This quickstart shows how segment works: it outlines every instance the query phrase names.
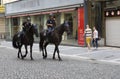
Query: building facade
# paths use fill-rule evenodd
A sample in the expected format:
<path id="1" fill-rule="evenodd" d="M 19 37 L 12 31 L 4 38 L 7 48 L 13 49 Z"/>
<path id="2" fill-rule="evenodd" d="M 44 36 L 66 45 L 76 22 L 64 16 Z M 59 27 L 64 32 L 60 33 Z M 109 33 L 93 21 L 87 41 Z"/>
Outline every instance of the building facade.
<path id="1" fill-rule="evenodd" d="M 120 40 L 119 42 L 120 38 L 120 30 L 119 32 L 120 28 L 120 0 L 112 0 L 108 2 L 106 2 L 105 10 L 104 8 L 105 23 L 105 45 L 110 46 L 115 46 L 120 47 Z"/>
<path id="2" fill-rule="evenodd" d="M 66 1 L 62 0 L 50 0 L 52 1 L 44 0 L 45 1 L 41 0 L 22 0 L 24 1 L 19 1 L 12 3 L 10 3 L 6 4 L 6 25 L 7 39 L 11 39 L 15 33 L 21 30 L 22 26 L 22 22 L 29 16 L 30 16 L 31 20 L 32 23 L 37 24 L 39 29 L 38 28 L 39 32 L 42 30 L 47 28 L 46 26 L 46 22 L 48 18 L 50 13 L 54 13 L 55 16 L 57 21 L 57 25 L 59 25 L 65 21 L 63 20 L 67 20 L 69 21 L 71 25 L 70 29 L 71 31 L 71 35 L 68 36 L 65 32 L 63 36 L 63 41 L 65 42 L 70 41 L 69 43 L 73 42 L 74 41 L 77 45 L 78 43 L 77 39 L 78 27 L 78 13 L 81 17 L 83 14 L 83 12 L 81 16 L 80 14 L 80 10 L 84 10 L 84 0 L 76 0 L 74 1 L 70 0 Z M 79 19 L 81 18 L 80 16 Z M 83 22 L 84 24 L 84 21 Z M 84 28 L 84 25 L 83 26 Z"/>
<path id="3" fill-rule="evenodd" d="M 4 40 L 5 36 L 5 4 L 8 3 L 15 1 L 17 0 L 0 0 L 0 38 L 3 38 Z"/>
<path id="4" fill-rule="evenodd" d="M 96 25 L 100 35 L 103 39 L 103 44 L 106 46 L 111 46 L 120 47 L 120 40 L 119 42 L 120 36 L 120 30 L 119 32 L 120 28 L 120 7 L 119 3 L 120 5 L 120 0 L 91 0 L 92 7 L 91 14 L 92 18 L 98 18 L 94 20 L 91 20 L 95 22 L 91 22 L 91 23 Z M 93 15 L 92 14 L 95 14 L 95 16 Z"/>
<path id="5" fill-rule="evenodd" d="M 12 40 L 13 35 L 17 32 L 21 30 L 23 21 L 25 21 L 28 16 L 30 16 L 31 20 L 31 21 L 33 24 L 37 24 L 39 29 L 38 28 L 39 32 L 42 30 L 47 28 L 46 26 L 46 22 L 50 13 L 54 13 L 55 17 L 56 15 L 57 25 L 59 25 L 65 21 L 63 20 L 67 20 L 69 21 L 71 25 L 70 29 L 72 34 L 68 35 L 65 33 L 64 32 L 63 39 L 63 43 L 67 44 L 76 45 L 85 46 L 85 42 L 84 33 L 85 25 L 88 24 L 92 27 L 91 28 L 96 25 L 99 32 L 99 34 L 104 40 L 104 31 L 102 30 L 104 27 L 103 22 L 104 24 L 103 15 L 104 17 L 103 2 L 99 1 L 79 0 L 50 0 L 52 1 L 46 0 L 20 0 L 22 1 L 18 1 L 11 3 L 6 4 L 6 9 L 5 13 L 6 19 L 6 39 L 10 40 L 11 38 Z M 39 38 L 36 38 L 36 41 L 39 41 Z"/>

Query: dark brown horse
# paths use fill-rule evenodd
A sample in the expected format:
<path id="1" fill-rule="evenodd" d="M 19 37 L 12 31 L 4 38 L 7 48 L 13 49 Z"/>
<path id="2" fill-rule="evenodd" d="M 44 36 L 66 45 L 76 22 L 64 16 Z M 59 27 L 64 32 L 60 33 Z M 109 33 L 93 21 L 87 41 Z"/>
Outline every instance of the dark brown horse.
<path id="1" fill-rule="evenodd" d="M 52 31 L 50 36 L 48 37 L 45 37 L 47 36 L 43 34 L 45 34 L 45 30 L 41 31 L 40 34 L 40 39 L 39 46 L 40 50 L 42 50 L 43 59 L 47 58 L 47 52 L 46 48 L 49 43 L 51 43 L 55 45 L 55 47 L 53 55 L 53 59 L 55 59 L 55 54 L 57 50 L 59 60 L 62 60 L 59 54 L 59 50 L 58 46 L 59 46 L 62 40 L 62 36 L 65 31 L 68 33 L 70 33 L 69 27 L 69 23 L 67 21 L 65 22 L 59 26 L 54 29 L 54 31 Z M 47 40 L 45 39 L 47 38 Z"/>
<path id="2" fill-rule="evenodd" d="M 34 33 L 38 38 L 38 33 L 37 26 L 35 25 L 26 25 L 26 22 L 23 23 L 24 27 L 27 27 L 24 29 L 24 33 L 21 32 L 23 31 L 16 33 L 13 37 L 12 44 L 14 48 L 18 49 L 18 58 L 20 58 L 19 54 L 20 56 L 21 54 L 21 58 L 24 59 L 24 56 L 25 58 L 28 52 L 27 47 L 29 44 L 30 46 L 30 56 L 32 61 L 33 59 L 32 54 L 32 50 L 34 39 Z M 25 55 L 22 55 L 21 49 L 24 44 L 26 52 Z"/>

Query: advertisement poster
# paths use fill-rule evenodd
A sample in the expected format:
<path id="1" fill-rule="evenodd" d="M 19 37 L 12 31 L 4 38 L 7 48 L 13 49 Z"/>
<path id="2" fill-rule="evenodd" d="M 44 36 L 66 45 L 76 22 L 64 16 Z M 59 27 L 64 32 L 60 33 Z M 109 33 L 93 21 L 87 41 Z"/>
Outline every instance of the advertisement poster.
<path id="1" fill-rule="evenodd" d="M 80 46 L 84 46 L 85 43 L 84 38 L 84 9 L 85 8 L 81 7 L 79 8 L 78 9 L 78 43 Z"/>

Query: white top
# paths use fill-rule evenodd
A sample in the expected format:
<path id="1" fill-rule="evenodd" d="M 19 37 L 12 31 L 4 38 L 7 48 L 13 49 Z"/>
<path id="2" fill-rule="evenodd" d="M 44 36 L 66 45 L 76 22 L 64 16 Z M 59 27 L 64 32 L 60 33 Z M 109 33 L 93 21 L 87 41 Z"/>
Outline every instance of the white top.
<path id="1" fill-rule="evenodd" d="M 93 34 L 93 38 L 98 38 L 98 31 L 96 30 L 94 30 Z"/>

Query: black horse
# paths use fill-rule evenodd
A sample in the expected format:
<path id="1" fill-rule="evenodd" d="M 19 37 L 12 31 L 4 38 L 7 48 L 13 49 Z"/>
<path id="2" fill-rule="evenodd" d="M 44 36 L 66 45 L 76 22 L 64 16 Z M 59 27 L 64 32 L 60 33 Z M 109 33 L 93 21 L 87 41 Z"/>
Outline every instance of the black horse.
<path id="1" fill-rule="evenodd" d="M 55 59 L 55 54 L 57 50 L 59 60 L 62 60 L 59 54 L 59 50 L 58 46 L 59 46 L 62 40 L 62 36 L 65 31 L 68 33 L 70 33 L 69 27 L 69 23 L 67 21 L 65 22 L 59 26 L 54 29 L 54 31 L 52 31 L 50 36 L 49 37 L 45 37 L 47 36 L 43 34 L 45 34 L 45 30 L 41 31 L 40 34 L 40 39 L 39 46 L 40 50 L 42 50 L 43 59 L 47 58 L 47 52 L 46 48 L 49 43 L 51 43 L 55 45 L 55 47 L 53 55 L 53 59 Z M 46 38 L 48 38 L 47 40 L 46 42 Z M 44 52 L 45 52 L 45 53 L 44 54 Z"/>
<path id="2" fill-rule="evenodd" d="M 13 37 L 12 44 L 14 48 L 18 49 L 18 58 L 20 58 L 19 54 L 20 56 L 21 54 L 21 58 L 24 59 L 24 57 L 26 57 L 28 52 L 27 47 L 29 44 L 30 46 L 30 54 L 31 60 L 33 60 L 32 53 L 32 48 L 34 40 L 34 35 L 35 33 L 36 37 L 38 37 L 38 33 L 37 26 L 32 24 L 33 25 L 27 25 L 26 21 L 25 23 L 24 21 L 23 26 L 25 27 L 24 30 L 24 34 L 23 31 L 16 33 Z M 24 44 L 26 52 L 25 55 L 22 55 L 21 49 Z"/>

